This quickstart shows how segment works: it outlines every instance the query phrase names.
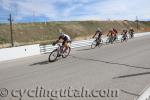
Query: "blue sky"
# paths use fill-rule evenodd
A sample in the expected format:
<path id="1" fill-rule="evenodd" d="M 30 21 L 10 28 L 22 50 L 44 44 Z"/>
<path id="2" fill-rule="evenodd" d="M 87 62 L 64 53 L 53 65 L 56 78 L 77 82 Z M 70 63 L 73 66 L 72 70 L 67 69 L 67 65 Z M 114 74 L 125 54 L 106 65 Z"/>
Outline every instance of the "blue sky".
<path id="1" fill-rule="evenodd" d="M 11 12 L 15 21 L 29 21 L 27 22 L 34 21 L 67 21 L 86 20 L 109 20 L 107 19 L 116 20 L 125 20 L 123 19 L 131 20 L 135 20 L 135 19 L 137 15 L 140 20 L 150 20 L 150 0 L 0 0 L 0 21 L 4 21 L 8 19 L 8 14 Z"/>

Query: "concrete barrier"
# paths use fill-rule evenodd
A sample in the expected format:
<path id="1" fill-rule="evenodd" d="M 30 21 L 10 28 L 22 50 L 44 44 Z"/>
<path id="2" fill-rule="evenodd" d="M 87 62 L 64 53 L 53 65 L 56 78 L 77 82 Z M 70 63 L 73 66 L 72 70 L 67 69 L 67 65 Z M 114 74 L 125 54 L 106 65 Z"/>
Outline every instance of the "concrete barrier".
<path id="1" fill-rule="evenodd" d="M 8 48 L 0 49 L 0 61 L 4 61 L 9 60 L 20 58 L 29 56 L 38 55 L 40 54 L 40 51 L 39 44 L 34 44 L 36 45 L 32 45 L 24 46 L 16 47 Z"/>

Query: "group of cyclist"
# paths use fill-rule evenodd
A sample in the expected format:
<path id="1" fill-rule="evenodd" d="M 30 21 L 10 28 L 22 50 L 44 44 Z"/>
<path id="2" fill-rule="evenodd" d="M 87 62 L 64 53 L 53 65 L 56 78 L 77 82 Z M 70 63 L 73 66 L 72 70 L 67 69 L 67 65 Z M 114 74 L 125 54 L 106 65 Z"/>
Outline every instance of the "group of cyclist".
<path id="1" fill-rule="evenodd" d="M 68 35 L 63 32 L 61 31 L 63 30 L 59 30 L 59 33 L 60 35 L 57 41 L 52 44 L 54 45 L 59 42 L 63 43 L 62 44 L 62 48 L 61 48 L 63 51 L 64 52 L 68 49 L 69 45 L 70 42 L 71 44 L 71 39 L 69 35 Z M 107 35 L 108 39 L 108 42 L 111 43 L 113 43 L 116 39 L 117 41 L 118 35 L 118 31 L 114 28 L 113 28 L 109 30 Z M 134 34 L 134 31 L 132 27 L 128 30 L 127 29 L 123 29 L 122 34 L 121 32 L 122 38 L 122 40 L 125 41 L 127 40 L 128 36 L 129 33 L 130 38 L 133 38 Z M 100 43 L 101 42 L 103 33 L 101 29 L 99 28 L 98 27 L 95 33 L 92 38 L 96 38 L 97 42 Z M 66 48 L 65 49 L 65 50 L 62 49 Z"/>
<path id="2" fill-rule="evenodd" d="M 107 34 L 107 36 L 108 38 L 106 42 L 111 43 L 112 43 L 116 40 L 118 39 L 118 31 L 114 28 L 113 28 L 109 30 Z M 122 36 L 122 41 L 127 41 L 128 35 L 129 33 L 130 38 L 133 38 L 134 34 L 134 29 L 131 27 L 129 30 L 125 29 L 123 29 L 121 34 Z M 96 38 L 97 42 L 101 42 L 102 39 L 101 38 L 103 34 L 102 30 L 99 28 L 97 28 L 97 30 L 94 35 L 93 38 L 97 37 Z"/>

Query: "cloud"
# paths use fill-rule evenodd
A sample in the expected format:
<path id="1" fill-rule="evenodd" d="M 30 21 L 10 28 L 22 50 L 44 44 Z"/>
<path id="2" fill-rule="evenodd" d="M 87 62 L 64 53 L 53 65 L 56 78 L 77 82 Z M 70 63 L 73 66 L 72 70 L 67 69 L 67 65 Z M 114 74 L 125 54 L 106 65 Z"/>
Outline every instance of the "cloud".
<path id="1" fill-rule="evenodd" d="M 54 7 L 51 2 L 47 3 L 43 3 L 43 2 L 47 2 L 47 0 L 26 0 L 22 1 L 16 0 L 13 1 L 9 0 L 2 0 L 1 6 L 4 10 L 5 8 L 5 12 L 9 13 L 11 12 L 15 17 L 15 18 L 19 19 L 23 19 L 24 18 L 33 16 L 36 17 L 40 16 L 47 17 L 53 17 L 53 18 L 57 15 L 57 11 L 55 11 Z"/>
<path id="2" fill-rule="evenodd" d="M 100 1 L 96 2 L 90 5 L 86 5 L 84 8 L 84 14 L 85 12 L 89 15 L 87 16 L 91 16 L 95 15 L 95 17 L 99 16 L 99 18 L 104 19 L 110 18 L 111 19 L 125 19 L 134 20 L 136 16 L 138 16 L 142 18 L 144 18 L 146 16 L 150 16 L 150 11 L 149 13 L 150 8 L 149 5 L 150 1 L 148 0 L 142 0 L 144 1 L 138 0 L 133 0 L 129 2 L 130 1 L 116 0 L 106 0 L 102 2 Z"/>
<path id="3" fill-rule="evenodd" d="M 47 18 L 50 20 L 96 20 L 113 19 L 124 19 L 135 20 L 135 17 L 138 16 L 142 19 L 150 19 L 150 7 L 149 5 L 150 1 L 148 0 L 133 0 L 129 1 L 125 0 L 21 0 L 1 0 L 0 3 L 0 10 L 2 9 L 4 11 L 0 11 L 1 14 L 2 13 L 9 13 L 9 12 L 13 13 L 16 19 L 19 20 L 27 18 L 30 18 L 34 16 L 34 17 Z"/>

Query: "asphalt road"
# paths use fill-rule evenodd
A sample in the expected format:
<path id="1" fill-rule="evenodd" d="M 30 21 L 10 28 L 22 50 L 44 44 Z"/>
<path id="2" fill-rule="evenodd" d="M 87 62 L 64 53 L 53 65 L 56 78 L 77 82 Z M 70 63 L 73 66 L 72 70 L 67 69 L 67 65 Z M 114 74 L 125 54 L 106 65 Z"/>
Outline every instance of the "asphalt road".
<path id="1" fill-rule="evenodd" d="M 130 40 L 126 43 L 118 43 L 110 45 L 106 45 L 100 48 L 92 49 L 89 47 L 80 48 L 72 50 L 71 54 L 68 58 L 64 59 L 58 59 L 58 61 L 51 63 L 48 62 L 48 54 L 46 54 L 14 60 L 4 62 L 0 62 L 0 100 L 20 100 L 32 100 L 133 100 L 140 95 L 143 90 L 150 82 L 150 36 L 142 37 Z M 31 90 L 36 89 L 41 87 L 46 90 L 55 90 L 66 89 L 75 90 L 79 90 L 83 89 L 91 91 L 92 89 L 105 91 L 108 95 L 108 90 L 117 90 L 118 93 L 116 97 L 107 96 L 102 91 L 100 96 L 98 97 L 93 97 L 94 95 L 90 97 L 62 97 L 60 98 L 57 93 L 57 97 L 50 97 L 46 96 L 36 97 L 29 97 L 26 90 Z M 22 89 L 21 93 L 16 90 Z M 33 90 L 30 95 L 34 96 Z M 22 99 L 19 94 L 19 93 L 22 94 Z M 6 95 L 7 93 L 7 97 L 1 97 Z M 4 90 L 5 87 L 8 91 Z M 95 95 L 98 96 L 98 94 Z M 99 92 L 94 92 L 97 93 Z"/>

